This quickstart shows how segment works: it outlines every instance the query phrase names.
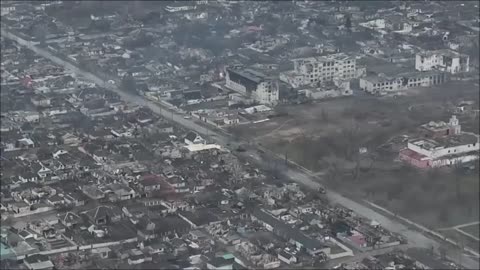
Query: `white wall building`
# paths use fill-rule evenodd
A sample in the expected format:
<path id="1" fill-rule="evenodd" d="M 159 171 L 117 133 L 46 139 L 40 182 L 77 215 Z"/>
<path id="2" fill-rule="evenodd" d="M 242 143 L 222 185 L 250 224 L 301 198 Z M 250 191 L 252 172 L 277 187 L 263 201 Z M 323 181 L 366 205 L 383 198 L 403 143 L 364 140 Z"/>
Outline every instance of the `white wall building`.
<path id="1" fill-rule="evenodd" d="M 267 76 L 259 72 L 249 69 L 245 69 L 237 67 L 226 67 L 226 87 L 249 97 L 262 104 L 277 105 L 279 98 L 279 90 L 278 83 L 275 79 L 267 77 Z"/>
<path id="2" fill-rule="evenodd" d="M 292 60 L 294 64 L 294 70 L 282 73 L 280 76 L 280 80 L 289 84 L 295 88 L 302 86 L 321 82 L 337 80 L 349 80 L 357 77 L 357 72 L 356 59 L 343 53 L 338 53 L 325 56 L 304 58 L 300 58 Z"/>
<path id="3" fill-rule="evenodd" d="M 438 136 L 441 133 L 434 129 L 433 138 L 419 138 L 409 141 L 406 148 L 400 151 L 400 159 L 420 168 L 437 167 L 469 162 L 478 159 L 480 147 L 479 142 L 479 136 L 476 134 L 461 132 L 461 128 L 456 117 L 452 117 L 449 123 L 445 124 L 445 128 L 453 131 L 444 134 L 452 134 L 454 135 Z"/>
<path id="4" fill-rule="evenodd" d="M 469 55 L 461 54 L 455 51 L 447 49 L 443 49 L 445 50 L 441 50 L 422 52 L 416 54 L 415 65 L 416 70 L 425 71 L 437 69 L 453 74 L 469 71 Z"/>
<path id="5" fill-rule="evenodd" d="M 397 91 L 404 90 L 415 87 L 427 87 L 431 86 L 445 83 L 449 79 L 447 75 L 443 72 L 437 71 L 432 71 L 428 72 L 416 72 L 410 73 L 400 74 L 394 77 L 384 76 L 369 76 L 362 78 L 360 78 L 359 83 L 360 89 L 372 94 L 384 93 L 393 92 Z"/>

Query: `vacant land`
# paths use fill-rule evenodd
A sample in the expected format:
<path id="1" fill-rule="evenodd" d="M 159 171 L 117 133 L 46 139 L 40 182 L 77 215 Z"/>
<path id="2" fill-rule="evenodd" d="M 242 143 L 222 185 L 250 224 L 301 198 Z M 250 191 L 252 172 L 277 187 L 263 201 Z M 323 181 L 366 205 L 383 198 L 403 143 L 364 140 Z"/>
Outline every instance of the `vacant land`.
<path id="1" fill-rule="evenodd" d="M 479 252 L 480 250 L 479 243 L 480 242 L 459 232 L 455 230 L 449 230 L 447 231 L 442 231 L 442 234 L 447 237 L 459 243 L 465 247 L 468 247 Z"/>
<path id="2" fill-rule="evenodd" d="M 400 135 L 413 135 L 419 125 L 432 121 L 447 121 L 453 113 L 451 109 L 462 100 L 473 100 L 478 104 L 478 85 L 471 82 L 453 81 L 438 87 L 414 89 L 405 95 L 394 97 L 384 97 L 358 96 L 319 102 L 314 104 L 280 106 L 276 109 L 282 115 L 287 112 L 287 116 L 274 118 L 267 122 L 239 127 L 230 131 L 235 134 L 246 138 L 278 153 L 314 172 L 324 172 L 321 181 L 329 187 L 360 199 L 366 199 L 386 207 L 392 211 L 432 228 L 446 227 L 479 220 L 479 200 L 478 163 L 474 171 L 462 171 L 452 168 L 445 168 L 429 171 L 421 171 L 408 167 L 397 161 L 398 151 L 405 143 Z M 478 116 L 458 115 L 463 130 L 479 133 Z M 359 154 L 359 148 L 367 148 L 367 153 Z"/>
<path id="3" fill-rule="evenodd" d="M 480 224 L 475 224 L 477 225 L 472 225 L 459 228 L 461 229 L 461 230 L 478 238 L 479 238 L 479 234 Z"/>

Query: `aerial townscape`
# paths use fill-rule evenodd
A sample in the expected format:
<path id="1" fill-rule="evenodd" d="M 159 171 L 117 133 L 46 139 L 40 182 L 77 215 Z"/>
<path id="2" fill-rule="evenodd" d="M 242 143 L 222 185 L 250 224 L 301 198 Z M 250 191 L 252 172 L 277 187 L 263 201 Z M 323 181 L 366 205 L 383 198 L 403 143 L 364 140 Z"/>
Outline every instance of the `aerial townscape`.
<path id="1" fill-rule="evenodd" d="M 0 269 L 51 270 L 74 269 L 390 269 L 479 269 L 480 216 L 479 189 L 479 62 L 480 3 L 476 1 L 240 1 L 214 0 L 186 1 L 15 1 L 1 0 L 1 113 L 0 138 L 1 228 Z"/>

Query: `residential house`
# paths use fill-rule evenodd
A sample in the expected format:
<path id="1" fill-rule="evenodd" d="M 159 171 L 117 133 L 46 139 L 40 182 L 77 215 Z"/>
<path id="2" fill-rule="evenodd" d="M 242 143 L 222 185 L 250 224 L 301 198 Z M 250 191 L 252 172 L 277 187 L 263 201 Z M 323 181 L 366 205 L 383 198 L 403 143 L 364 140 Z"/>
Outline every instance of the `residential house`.
<path id="1" fill-rule="evenodd" d="M 162 182 L 163 183 L 165 183 L 165 179 L 162 176 L 158 175 L 148 175 L 143 177 L 143 180 L 140 181 L 139 184 L 143 191 L 144 192 L 148 194 L 149 193 L 160 190 Z"/>
<path id="2" fill-rule="evenodd" d="M 67 193 L 64 197 L 65 202 L 72 205 L 76 207 L 85 205 L 85 200 L 81 194 L 77 192 L 70 192 L 72 193 Z"/>
<path id="3" fill-rule="evenodd" d="M 32 168 L 34 172 L 36 172 L 38 176 L 40 179 L 44 179 L 48 176 L 52 175 L 52 171 L 41 163 L 42 162 L 36 162 L 32 164 L 31 167 Z"/>
<path id="4" fill-rule="evenodd" d="M 30 211 L 31 208 L 32 207 L 23 201 L 15 201 L 17 202 L 12 202 L 8 204 L 8 208 L 11 209 L 12 212 L 18 214 L 22 213 L 26 213 Z"/>
<path id="5" fill-rule="evenodd" d="M 297 263 L 297 257 L 294 255 L 290 253 L 285 251 L 286 250 L 283 250 L 278 253 L 278 259 L 283 262 L 289 265 Z"/>
<path id="6" fill-rule="evenodd" d="M 63 144 L 71 146 L 77 146 L 81 143 L 81 139 L 77 136 L 74 135 L 70 133 L 67 133 L 61 137 Z"/>
<path id="7" fill-rule="evenodd" d="M 212 270 L 231 270 L 233 269 L 234 259 L 226 259 L 222 257 L 217 257 L 213 258 L 207 262 L 207 269 Z"/>
<path id="8" fill-rule="evenodd" d="M 98 225 L 105 225 L 111 222 L 115 222 L 119 221 L 122 217 L 122 211 L 117 208 L 114 207 L 104 206 L 103 205 L 87 211 L 85 212 L 84 213 L 93 224 Z"/>
<path id="9" fill-rule="evenodd" d="M 32 139 L 27 138 L 23 138 L 18 140 L 17 139 L 16 146 L 17 148 L 24 149 L 35 148 L 35 144 Z"/>
<path id="10" fill-rule="evenodd" d="M 314 256 L 318 255 L 322 253 L 328 256 L 330 253 L 330 247 L 318 240 L 309 237 L 305 235 L 300 231 L 296 229 L 276 218 L 262 209 L 256 208 L 252 214 L 252 220 L 260 222 L 264 226 L 269 230 L 293 243 L 294 243 L 298 250 L 305 249 L 310 255 Z"/>
<path id="11" fill-rule="evenodd" d="M 72 212 L 67 212 L 64 214 L 59 216 L 59 222 L 68 228 L 70 228 L 74 227 L 82 221 L 81 217 L 76 214 Z"/>
<path id="12" fill-rule="evenodd" d="M 92 199 L 97 200 L 104 198 L 105 196 L 104 192 L 103 192 L 95 185 L 88 185 L 90 186 L 85 186 L 82 188 L 82 192 L 88 197 Z"/>
<path id="13" fill-rule="evenodd" d="M 198 144 L 206 144 L 206 142 L 201 136 L 196 133 L 191 131 L 185 136 L 184 140 L 187 145 Z"/>
<path id="14" fill-rule="evenodd" d="M 40 254 L 34 254 L 32 255 L 27 255 L 24 259 L 24 263 L 25 267 L 29 270 L 47 270 L 54 269 L 54 265 L 48 256 Z"/>
<path id="15" fill-rule="evenodd" d="M 120 201 L 132 199 L 136 197 L 136 191 L 126 185 L 118 183 L 114 183 L 107 186 L 107 191 L 104 193 L 109 193 L 111 192 L 115 195 L 112 197 L 110 197 L 111 200 Z"/>
<path id="16" fill-rule="evenodd" d="M 51 205 L 52 206 L 56 206 L 63 205 L 65 204 L 65 200 L 63 196 L 61 196 L 58 194 L 51 196 L 46 199 L 47 204 Z"/>
<path id="17" fill-rule="evenodd" d="M 51 99 L 41 95 L 35 95 L 35 96 L 31 98 L 31 102 L 37 107 L 47 107 L 51 105 Z"/>
<path id="18" fill-rule="evenodd" d="M 30 167 L 29 169 L 21 170 L 23 171 L 19 172 L 18 177 L 21 181 L 25 183 L 28 182 L 36 182 L 38 179 L 38 175 L 30 170 L 32 169 Z"/>

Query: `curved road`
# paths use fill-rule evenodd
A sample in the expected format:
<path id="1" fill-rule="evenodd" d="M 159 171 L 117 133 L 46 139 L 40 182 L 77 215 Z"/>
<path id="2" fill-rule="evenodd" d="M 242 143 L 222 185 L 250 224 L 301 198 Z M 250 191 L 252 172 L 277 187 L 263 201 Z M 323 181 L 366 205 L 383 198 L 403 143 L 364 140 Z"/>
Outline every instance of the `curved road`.
<path id="1" fill-rule="evenodd" d="M 104 80 L 93 74 L 82 70 L 68 62 L 63 60 L 44 49 L 38 47 L 34 44 L 10 33 L 2 28 L 1 32 L 4 37 L 10 38 L 16 41 L 21 45 L 30 49 L 39 55 L 48 59 L 57 64 L 62 66 L 83 77 L 118 94 L 123 100 L 141 106 L 149 107 L 153 112 L 173 121 L 186 128 L 207 136 L 212 136 L 216 142 L 224 146 L 233 140 L 229 136 L 211 128 L 207 128 L 196 123 L 190 119 L 184 119 L 184 115 L 177 113 L 170 108 L 163 107 L 156 103 L 145 98 L 127 93 L 122 91 L 115 86 L 110 84 L 106 84 Z M 430 248 L 433 246 L 436 250 L 442 245 L 437 241 L 427 237 L 423 234 L 385 216 L 376 212 L 368 207 L 343 196 L 333 191 L 329 190 L 326 195 L 330 201 L 352 210 L 357 214 L 379 222 L 381 226 L 390 231 L 404 236 L 407 240 L 410 246 L 425 248 Z M 287 167 L 284 172 L 291 180 L 304 185 L 315 190 L 320 186 L 316 177 L 308 172 L 297 168 Z M 449 257 L 453 259 L 459 264 L 471 269 L 479 269 L 479 262 L 463 254 L 459 258 L 458 251 L 452 251 Z M 279 157 L 270 155 L 267 160 L 264 158 L 254 158 L 253 161 L 264 167 L 272 161 L 270 160 L 279 161 Z"/>

